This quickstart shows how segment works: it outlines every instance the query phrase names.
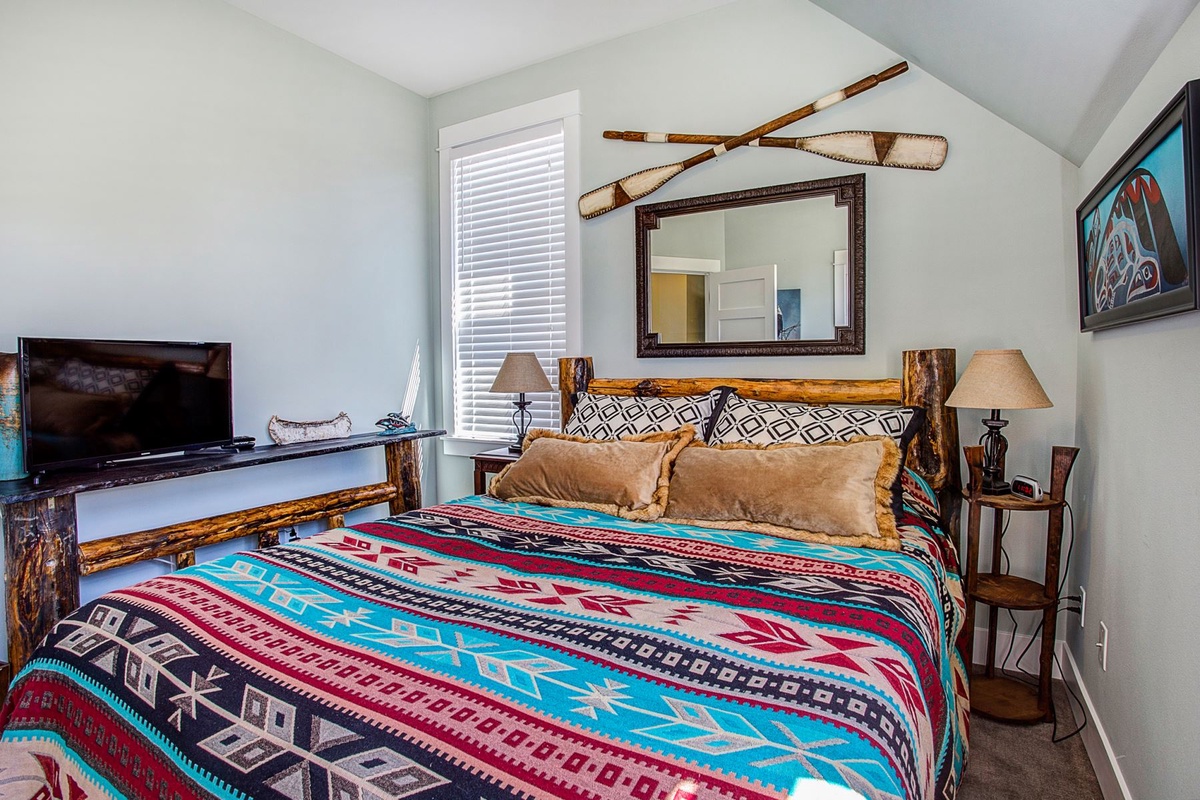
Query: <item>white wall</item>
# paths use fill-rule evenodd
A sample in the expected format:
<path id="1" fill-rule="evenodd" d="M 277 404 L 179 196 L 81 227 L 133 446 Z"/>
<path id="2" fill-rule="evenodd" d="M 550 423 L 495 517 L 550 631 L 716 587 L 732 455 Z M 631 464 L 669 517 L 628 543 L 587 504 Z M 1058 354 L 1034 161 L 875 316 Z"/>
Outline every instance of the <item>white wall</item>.
<path id="1" fill-rule="evenodd" d="M 942 134 L 949 138 L 949 159 L 938 173 L 863 167 L 793 151 L 743 148 L 679 176 L 644 201 L 649 202 L 867 171 L 867 355 L 859 357 L 818 357 L 638 360 L 635 356 L 633 207 L 627 207 L 583 223 L 583 345 L 602 375 L 879 377 L 899 374 L 903 348 L 950 346 L 958 348 L 960 371 L 976 348 L 1022 347 L 1056 406 L 1053 410 L 1010 413 L 1011 470 L 1048 478 L 1051 444 L 1071 444 L 1074 438 L 1075 350 L 1074 282 L 1060 267 L 1073 246 L 1073 233 L 1063 217 L 1064 197 L 1074 197 L 1074 165 L 914 66 L 908 73 L 787 129 L 785 135 L 863 129 Z M 818 8 L 801 0 L 747 0 L 626 37 L 433 98 L 432 129 L 572 89 L 582 91 L 583 183 L 588 190 L 638 170 L 685 158 L 699 149 L 693 146 L 629 143 L 602 139 L 604 128 L 737 134 L 899 61 L 894 53 Z M 1010 530 L 1015 570 L 1040 575 L 1043 520 L 1018 519 Z M 469 459 L 441 456 L 438 481 L 443 498 L 470 493 Z M 960 414 L 964 444 L 982 435 L 982 411 Z"/>
<path id="2" fill-rule="evenodd" d="M 726 210 L 667 217 L 661 220 L 658 228 L 650 233 L 652 255 L 704 259 L 714 259 L 720 262 L 720 269 L 726 269 Z"/>
<path id="3" fill-rule="evenodd" d="M 1076 468 L 1075 497 L 1080 536 L 1072 594 L 1082 582 L 1087 588 L 1086 630 L 1071 623 L 1068 644 L 1109 738 L 1132 797 L 1147 800 L 1195 800 L 1200 789 L 1200 695 L 1196 675 L 1200 644 L 1192 629 L 1200 615 L 1200 494 L 1196 490 L 1198 432 L 1192 421 L 1200 391 L 1200 314 L 1190 314 L 1078 336 L 1078 407 L 1077 442 L 1082 451 Z M 1070 214 L 1187 80 L 1200 77 L 1200 10 L 1193 12 L 1082 165 L 1078 192 L 1069 207 Z M 1093 648 L 1101 620 L 1110 628 L 1108 670 L 1101 671 Z M 1074 280 L 1075 259 L 1067 261 L 1067 272 Z"/>
<path id="4" fill-rule="evenodd" d="M 294 419 L 327 418 L 345 409 L 359 432 L 374 432 L 373 421 L 400 405 L 415 349 L 420 345 L 427 372 L 418 421 L 429 423 L 430 314 L 420 298 L 429 291 L 427 100 L 218 1 L 200 0 L 5 0 L 0 13 L 0 350 L 13 350 L 17 335 L 213 340 L 233 342 L 236 432 L 267 440 L 265 425 L 272 412 Z M 373 450 L 83 496 L 80 503 L 81 537 L 90 538 L 334 489 L 383 477 L 382 451 Z M 160 569 L 153 564 L 109 581 L 119 586 Z"/>
<path id="5" fill-rule="evenodd" d="M 778 204 L 726 211 L 728 269 L 777 263 L 778 289 L 801 289 L 801 339 L 832 339 L 834 334 L 834 292 L 833 269 L 834 251 L 848 249 L 848 207 L 837 205 L 828 197 L 797 200 Z"/>

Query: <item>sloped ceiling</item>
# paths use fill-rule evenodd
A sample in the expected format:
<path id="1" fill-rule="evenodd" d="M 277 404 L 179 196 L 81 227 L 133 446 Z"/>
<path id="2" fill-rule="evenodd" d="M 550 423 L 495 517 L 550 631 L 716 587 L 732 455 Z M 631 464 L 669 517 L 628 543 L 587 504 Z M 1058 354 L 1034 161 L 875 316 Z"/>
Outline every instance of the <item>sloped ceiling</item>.
<path id="1" fill-rule="evenodd" d="M 812 0 L 815 4 L 847 22 L 1019 128 L 1076 164 L 1080 164 L 1194 7 L 1196 0 L 867 0 Z"/>
<path id="2" fill-rule="evenodd" d="M 1199 0 L 811 0 L 819 6 L 878 41 L 1079 165 Z M 556 56 L 723 5 L 735 0 L 337 0 L 226 0 L 233 5 L 425 96 L 432 96 Z"/>
<path id="3" fill-rule="evenodd" d="M 424 96 L 430 97 L 576 50 L 723 5 L 734 0 L 336 0 L 226 0 L 231 4 Z"/>

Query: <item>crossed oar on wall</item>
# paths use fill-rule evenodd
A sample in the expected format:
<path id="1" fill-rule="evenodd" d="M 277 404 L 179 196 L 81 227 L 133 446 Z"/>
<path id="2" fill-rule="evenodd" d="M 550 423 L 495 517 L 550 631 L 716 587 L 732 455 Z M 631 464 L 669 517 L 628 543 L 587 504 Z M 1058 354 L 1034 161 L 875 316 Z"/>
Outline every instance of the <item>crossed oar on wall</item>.
<path id="1" fill-rule="evenodd" d="M 912 169 L 937 170 L 944 162 L 948 144 L 944 137 L 918 134 L 850 131 L 798 138 L 769 137 L 768 134 L 871 88 L 906 71 L 908 62 L 901 62 L 878 74 L 872 75 L 739 136 L 729 137 L 719 135 L 652 133 L 636 131 L 604 131 L 605 138 L 645 142 L 711 144 L 715 146 L 683 161 L 638 172 L 582 195 L 579 200 L 579 211 L 584 218 L 593 218 L 648 195 L 682 172 L 743 145 L 794 148 L 842 161 Z"/>

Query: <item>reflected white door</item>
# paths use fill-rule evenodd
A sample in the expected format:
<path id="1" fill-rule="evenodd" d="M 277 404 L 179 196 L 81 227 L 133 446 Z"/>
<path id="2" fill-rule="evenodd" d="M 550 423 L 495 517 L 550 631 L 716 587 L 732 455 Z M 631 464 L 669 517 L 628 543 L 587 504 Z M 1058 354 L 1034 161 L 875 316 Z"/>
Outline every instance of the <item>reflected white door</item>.
<path id="1" fill-rule="evenodd" d="M 833 265 L 833 287 L 834 291 L 833 304 L 833 323 L 835 327 L 845 327 L 849 325 L 849 280 L 847 256 L 848 250 L 835 250 Z"/>
<path id="2" fill-rule="evenodd" d="M 776 308 L 777 268 L 775 264 L 744 268 L 706 275 L 706 338 L 708 342 L 771 341 L 776 340 Z"/>

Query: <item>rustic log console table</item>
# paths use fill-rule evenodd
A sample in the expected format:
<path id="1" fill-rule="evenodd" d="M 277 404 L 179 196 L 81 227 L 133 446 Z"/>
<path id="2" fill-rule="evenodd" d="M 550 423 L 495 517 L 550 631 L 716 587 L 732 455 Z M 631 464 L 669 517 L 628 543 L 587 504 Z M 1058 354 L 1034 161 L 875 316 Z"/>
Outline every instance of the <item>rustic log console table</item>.
<path id="1" fill-rule="evenodd" d="M 176 568 L 195 564 L 195 548 L 256 534 L 261 548 L 278 543 L 279 530 L 310 521 L 325 520 L 330 528 L 342 526 L 346 512 L 387 502 L 393 515 L 421 506 L 419 440 L 442 435 L 444 431 L 424 430 L 406 434 L 389 435 L 365 434 L 342 439 L 283 446 L 265 446 L 233 454 L 209 451 L 163 460 L 117 465 L 102 469 L 49 474 L 42 479 L 0 482 L 0 514 L 3 524 L 9 662 L 14 676 L 50 628 L 80 605 L 79 576 L 152 558 L 174 557 Z M 76 494 L 361 449 L 383 446 L 387 469 L 387 481 L 243 510 L 217 516 L 83 542 L 77 540 Z"/>

